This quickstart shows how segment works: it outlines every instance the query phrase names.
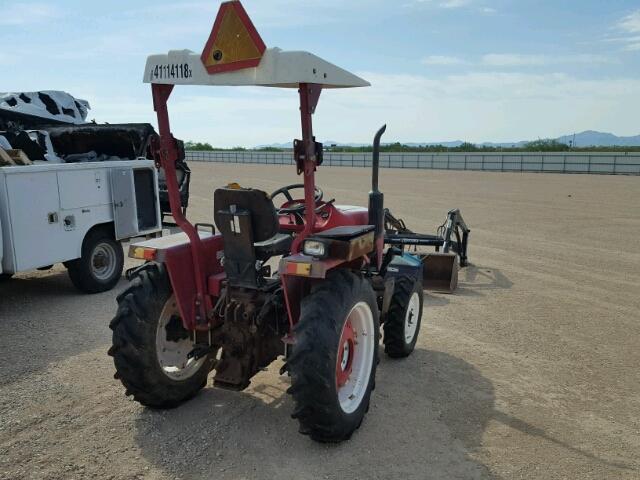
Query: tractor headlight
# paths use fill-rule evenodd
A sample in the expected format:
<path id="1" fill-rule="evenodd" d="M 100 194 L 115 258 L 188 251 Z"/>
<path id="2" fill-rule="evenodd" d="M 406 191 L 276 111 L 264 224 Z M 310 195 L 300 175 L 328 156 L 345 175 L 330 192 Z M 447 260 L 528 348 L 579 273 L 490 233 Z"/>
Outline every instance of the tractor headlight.
<path id="1" fill-rule="evenodd" d="M 303 253 L 306 255 L 318 258 L 322 258 L 326 257 L 328 252 L 326 244 L 320 241 L 316 240 L 305 240 L 303 247 Z"/>

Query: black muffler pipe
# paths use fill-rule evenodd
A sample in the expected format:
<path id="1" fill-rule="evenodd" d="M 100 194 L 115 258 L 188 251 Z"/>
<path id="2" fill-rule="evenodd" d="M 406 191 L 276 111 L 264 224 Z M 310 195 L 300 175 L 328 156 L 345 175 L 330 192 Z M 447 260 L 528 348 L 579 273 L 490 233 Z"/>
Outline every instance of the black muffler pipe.
<path id="1" fill-rule="evenodd" d="M 373 169 L 372 180 L 372 192 L 379 193 L 379 187 L 378 183 L 379 175 L 379 168 L 380 146 L 381 137 L 385 133 L 387 126 L 383 125 L 376 134 L 374 139 L 373 148 L 373 160 L 372 165 Z"/>
<path id="2" fill-rule="evenodd" d="M 386 124 L 375 135 L 373 146 L 372 169 L 372 188 L 369 194 L 369 205 L 368 210 L 369 224 L 374 226 L 376 244 L 377 246 L 379 241 L 384 240 L 384 195 L 380 192 L 378 183 L 379 175 L 380 142 L 382 136 L 386 130 Z"/>

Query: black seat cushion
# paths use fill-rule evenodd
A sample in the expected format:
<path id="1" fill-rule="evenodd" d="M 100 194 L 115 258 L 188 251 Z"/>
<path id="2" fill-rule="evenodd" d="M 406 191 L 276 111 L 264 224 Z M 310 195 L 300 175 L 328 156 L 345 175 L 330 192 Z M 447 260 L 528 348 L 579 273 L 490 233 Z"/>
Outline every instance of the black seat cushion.
<path id="1" fill-rule="evenodd" d="M 251 216 L 251 226 L 254 242 L 264 242 L 270 240 L 278 233 L 279 225 L 277 213 L 272 201 L 270 197 L 263 191 L 254 189 L 232 188 L 222 188 L 216 190 L 214 194 L 214 219 L 217 226 L 220 231 L 225 232 L 227 225 L 223 225 L 225 215 L 221 215 L 222 212 L 230 212 L 232 206 L 235 207 L 234 211 L 238 211 L 242 210 L 250 212 Z"/>
<path id="2" fill-rule="evenodd" d="M 225 255 L 233 257 L 236 252 L 239 259 L 249 256 L 250 244 L 246 245 L 244 251 L 240 248 L 241 238 L 233 233 L 229 224 L 231 219 L 235 218 L 239 222 L 239 217 L 235 217 L 235 212 L 242 216 L 246 215 L 250 216 L 252 235 L 245 240 L 252 241 L 256 259 L 264 261 L 273 256 L 289 254 L 293 240 L 293 235 L 278 233 L 279 228 L 278 215 L 271 199 L 265 192 L 253 189 L 231 188 L 224 188 L 215 190 L 214 197 L 214 217 L 216 225 L 225 237 L 225 242 L 233 242 L 233 247 L 225 245 Z M 232 251 L 227 251 L 229 247 Z"/>
<path id="3" fill-rule="evenodd" d="M 267 241 L 255 243 L 254 245 L 257 259 L 264 260 L 274 256 L 289 254 L 293 240 L 292 235 L 284 234 L 277 234 Z"/>

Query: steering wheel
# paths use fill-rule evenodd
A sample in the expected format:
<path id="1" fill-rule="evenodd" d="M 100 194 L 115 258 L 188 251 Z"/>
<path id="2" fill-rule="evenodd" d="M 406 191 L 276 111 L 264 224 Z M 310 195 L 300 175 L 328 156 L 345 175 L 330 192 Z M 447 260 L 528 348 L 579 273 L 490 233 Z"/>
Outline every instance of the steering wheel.
<path id="1" fill-rule="evenodd" d="M 271 195 L 272 199 L 279 195 L 284 195 L 287 201 L 293 203 L 284 208 L 278 208 L 276 212 L 280 215 L 285 214 L 294 214 L 299 215 L 303 213 L 305 209 L 305 205 L 304 201 L 295 201 L 291 194 L 291 190 L 300 189 L 304 189 L 304 184 L 293 184 L 281 188 L 275 191 Z M 322 201 L 324 193 L 317 185 L 315 188 L 315 193 L 314 197 L 316 206 Z"/>

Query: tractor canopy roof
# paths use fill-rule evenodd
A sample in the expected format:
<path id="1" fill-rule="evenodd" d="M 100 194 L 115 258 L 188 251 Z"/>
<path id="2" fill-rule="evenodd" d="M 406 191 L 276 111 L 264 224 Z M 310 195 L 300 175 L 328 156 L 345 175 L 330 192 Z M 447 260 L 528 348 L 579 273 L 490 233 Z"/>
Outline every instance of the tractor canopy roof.
<path id="1" fill-rule="evenodd" d="M 301 83 L 318 84 L 326 88 L 346 88 L 371 86 L 369 82 L 311 53 L 302 51 L 283 51 L 277 47 L 265 50 L 258 66 L 232 71 L 209 73 L 203 63 L 200 55 L 189 50 L 171 51 L 167 54 L 154 55 L 148 56 L 145 72 L 144 83 L 170 84 L 177 85 L 262 86 L 286 88 L 297 88 Z"/>
<path id="2" fill-rule="evenodd" d="M 302 51 L 284 51 L 278 48 L 267 48 L 239 0 L 235 0 L 222 3 L 211 33 L 202 53 L 198 54 L 189 50 L 174 50 L 166 54 L 148 56 L 144 78 L 145 83 L 173 85 L 264 86 L 286 88 L 298 88 L 300 84 L 316 84 L 326 88 L 346 88 L 371 86 L 367 81 L 310 53 Z"/>

